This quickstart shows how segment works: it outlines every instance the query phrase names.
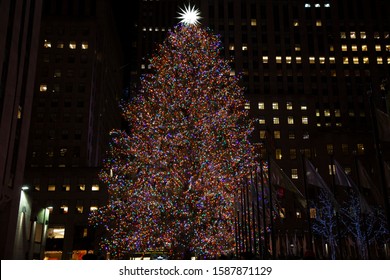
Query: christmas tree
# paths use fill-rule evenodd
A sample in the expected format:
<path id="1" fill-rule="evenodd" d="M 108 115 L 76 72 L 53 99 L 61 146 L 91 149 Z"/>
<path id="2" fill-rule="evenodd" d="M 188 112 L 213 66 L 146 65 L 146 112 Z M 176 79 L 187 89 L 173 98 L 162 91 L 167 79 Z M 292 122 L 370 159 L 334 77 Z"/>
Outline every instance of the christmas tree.
<path id="1" fill-rule="evenodd" d="M 221 43 L 217 36 L 195 24 L 179 24 L 169 34 L 150 61 L 152 72 L 141 77 L 141 91 L 129 102 L 122 105 L 123 115 L 129 125 L 128 132 L 117 130 L 111 132 L 112 140 L 106 161 L 100 175 L 102 181 L 108 186 L 109 203 L 92 214 L 89 221 L 95 226 L 103 225 L 106 233 L 101 243 L 103 249 L 120 258 L 130 253 L 161 249 L 170 250 L 174 258 L 187 258 L 191 255 L 202 257 L 212 257 L 233 252 L 235 244 L 234 231 L 234 201 L 244 177 L 248 176 L 249 166 L 253 161 L 253 148 L 248 139 L 253 127 L 244 108 L 243 88 L 239 84 L 239 78 L 233 75 L 229 62 L 220 57 Z"/>

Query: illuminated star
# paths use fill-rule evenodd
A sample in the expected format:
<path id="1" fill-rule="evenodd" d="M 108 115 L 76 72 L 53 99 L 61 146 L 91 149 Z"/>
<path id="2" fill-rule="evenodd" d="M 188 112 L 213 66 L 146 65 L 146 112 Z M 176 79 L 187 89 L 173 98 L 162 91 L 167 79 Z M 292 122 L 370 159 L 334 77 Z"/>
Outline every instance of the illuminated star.
<path id="1" fill-rule="evenodd" d="M 185 25 L 196 25 L 200 23 L 199 20 L 200 19 L 201 19 L 200 15 L 200 11 L 193 6 L 192 8 L 189 3 L 187 7 L 184 7 L 184 9 L 180 8 L 181 12 L 179 12 L 180 17 L 179 15 L 178 19 L 181 19 L 181 21 L 179 21 Z"/>

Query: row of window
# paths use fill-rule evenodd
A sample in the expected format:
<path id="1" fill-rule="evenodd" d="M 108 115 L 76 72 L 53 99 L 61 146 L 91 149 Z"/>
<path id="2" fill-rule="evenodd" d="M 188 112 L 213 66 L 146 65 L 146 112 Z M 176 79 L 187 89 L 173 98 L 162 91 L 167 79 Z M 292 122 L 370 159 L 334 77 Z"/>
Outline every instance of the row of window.
<path id="1" fill-rule="evenodd" d="M 365 153 L 365 148 L 364 144 L 358 143 L 360 144 L 356 144 L 356 153 L 359 155 L 364 155 Z M 293 148 L 288 151 L 291 160 L 297 159 L 297 154 L 300 149 L 295 149 Z M 347 144 L 342 144 L 341 147 L 343 155 L 349 155 L 350 153 L 350 149 L 351 147 Z M 281 160 L 283 156 L 281 148 L 276 148 L 275 151 L 275 158 L 279 160 Z M 327 152 L 330 156 L 334 154 L 334 145 L 332 144 L 327 144 L 326 149 L 327 147 Z M 304 153 L 306 157 L 310 158 L 311 157 L 311 153 L 310 149 L 304 149 L 303 152 Z M 262 149 L 264 150 L 260 150 L 261 154 L 266 154 L 266 149 Z"/>
<path id="2" fill-rule="evenodd" d="M 89 190 L 93 192 L 97 192 L 100 191 L 100 187 L 99 184 L 91 184 L 88 189 L 87 185 L 82 183 L 74 186 L 72 186 L 69 184 L 63 184 L 59 186 L 54 184 L 49 184 L 46 189 L 48 192 L 52 192 L 59 191 L 69 192 L 72 190 L 74 190 L 84 192 Z M 38 192 L 42 190 L 41 186 L 39 184 L 35 184 L 37 185 L 34 185 L 34 191 L 36 191 Z"/>
<path id="3" fill-rule="evenodd" d="M 78 47 L 83 50 L 87 50 L 89 47 L 88 41 L 83 41 L 80 43 L 79 44 L 75 41 L 70 41 L 70 42 L 65 44 L 63 41 L 58 41 L 55 46 L 59 49 L 63 49 L 66 47 L 73 50 L 77 49 Z M 44 48 L 52 48 L 54 45 L 51 40 L 45 39 L 43 44 Z"/>
<path id="4" fill-rule="evenodd" d="M 74 213 L 79 214 L 84 214 L 86 209 L 89 209 L 89 212 L 92 212 L 98 210 L 98 202 L 97 200 L 93 200 L 89 203 L 89 207 L 85 206 L 83 201 L 76 201 L 76 205 L 74 208 Z M 66 214 L 70 213 L 71 210 L 69 208 L 69 202 L 65 200 L 63 200 L 57 207 L 53 206 L 51 202 L 48 202 L 49 206 L 47 208 L 50 212 L 51 213 L 55 213 Z"/>
<path id="5" fill-rule="evenodd" d="M 74 88 L 73 84 L 66 84 L 64 88 L 61 85 L 57 83 L 53 84 L 50 89 L 48 85 L 49 84 L 43 83 L 39 85 L 39 91 L 42 93 L 50 93 L 48 92 L 55 93 L 59 93 L 63 91 L 63 88 L 65 91 L 66 92 L 74 92 Z M 77 87 L 77 91 L 80 93 L 84 93 L 86 90 L 86 85 L 82 83 L 79 83 Z"/>
<path id="6" fill-rule="evenodd" d="M 79 62 L 82 64 L 84 64 L 88 63 L 88 55 L 86 54 L 81 54 L 79 58 Z M 62 63 L 63 61 L 64 56 L 60 54 L 56 54 L 54 57 L 54 62 L 57 63 Z M 67 58 L 67 62 L 71 64 L 76 63 L 76 55 L 68 55 Z M 52 62 L 51 56 L 48 54 L 44 54 L 43 57 L 43 62 L 48 63 Z"/>
<path id="7" fill-rule="evenodd" d="M 342 57 L 342 60 L 343 64 L 369 64 L 370 62 L 369 57 L 363 56 L 365 57 L 361 57 L 358 56 L 354 57 Z M 296 62 L 294 63 L 301 64 L 302 62 L 302 57 L 296 57 L 288 56 L 284 57 L 280 56 L 276 56 L 275 58 L 275 62 L 279 64 L 283 63 L 290 64 Z M 318 63 L 321 64 L 325 64 L 327 60 L 330 64 L 336 64 L 336 58 L 334 57 L 316 57 L 312 56 L 307 58 L 310 64 L 314 64 Z M 385 63 L 390 64 L 390 57 L 385 57 L 379 56 L 377 57 L 376 58 L 376 63 L 379 64 L 383 64 Z M 262 61 L 265 65 L 266 64 L 270 62 L 270 60 L 268 56 L 264 56 L 262 57 Z M 385 47 L 390 49 L 390 45 Z"/>

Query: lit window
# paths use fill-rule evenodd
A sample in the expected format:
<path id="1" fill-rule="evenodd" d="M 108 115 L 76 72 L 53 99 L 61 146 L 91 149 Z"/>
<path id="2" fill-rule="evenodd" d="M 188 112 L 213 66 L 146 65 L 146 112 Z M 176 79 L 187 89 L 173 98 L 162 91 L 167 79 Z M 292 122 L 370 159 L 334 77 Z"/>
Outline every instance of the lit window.
<path id="1" fill-rule="evenodd" d="M 349 58 L 347 57 L 343 57 L 343 64 L 349 64 Z"/>
<path id="2" fill-rule="evenodd" d="M 51 48 L 51 41 L 45 39 L 44 42 L 44 48 Z"/>
<path id="3" fill-rule="evenodd" d="M 91 188 L 92 191 L 99 191 L 100 187 L 98 184 L 93 184 Z"/>
<path id="4" fill-rule="evenodd" d="M 79 184 L 78 187 L 80 191 L 85 191 L 86 189 L 86 185 L 84 184 Z"/>
<path id="5" fill-rule="evenodd" d="M 94 211 L 98 210 L 98 205 L 97 201 L 91 201 L 90 211 Z"/>
<path id="6" fill-rule="evenodd" d="M 298 20 L 294 20 L 293 22 L 293 26 L 298 27 L 299 25 L 299 21 Z"/>
<path id="7" fill-rule="evenodd" d="M 302 118 L 302 124 L 308 124 L 308 117 L 304 116 Z"/>
<path id="8" fill-rule="evenodd" d="M 259 135 L 260 133 L 260 139 L 265 139 L 266 137 L 266 131 L 264 130 L 260 130 Z"/>
<path id="9" fill-rule="evenodd" d="M 251 19 L 251 26 L 257 26 L 257 22 L 256 19 Z"/>
<path id="10" fill-rule="evenodd" d="M 352 51 L 357 51 L 358 49 L 357 45 L 352 45 L 351 47 Z"/>
<path id="11" fill-rule="evenodd" d="M 320 117 L 320 110 L 318 109 L 316 109 L 316 117 Z"/>
<path id="12" fill-rule="evenodd" d="M 72 187 L 68 184 L 64 184 L 63 186 L 62 184 L 62 191 L 64 191 L 69 192 L 71 188 Z"/>
<path id="13" fill-rule="evenodd" d="M 302 58 L 300 57 L 296 57 L 296 62 L 297 64 L 301 64 L 302 62 Z"/>
<path id="14" fill-rule="evenodd" d="M 383 64 L 383 58 L 381 57 L 377 57 L 377 64 Z"/>
<path id="15" fill-rule="evenodd" d="M 81 45 L 81 48 L 84 50 L 88 49 L 89 46 L 87 41 L 83 41 Z"/>
<path id="16" fill-rule="evenodd" d="M 19 104 L 18 109 L 17 118 L 20 119 L 22 118 L 22 108 Z"/>
<path id="17" fill-rule="evenodd" d="M 234 51 L 235 47 L 234 49 L 234 44 L 230 44 L 229 46 L 229 50 L 232 51 Z"/>
<path id="18" fill-rule="evenodd" d="M 268 56 L 263 56 L 262 61 L 263 59 L 263 63 L 268 63 L 269 59 L 268 60 Z"/>
<path id="19" fill-rule="evenodd" d="M 274 110 L 278 110 L 279 109 L 278 102 L 273 102 L 272 105 L 272 109 Z"/>
<path id="20" fill-rule="evenodd" d="M 309 57 L 309 62 L 310 64 L 314 64 L 315 62 L 315 57 Z"/>
<path id="21" fill-rule="evenodd" d="M 315 219 L 316 217 L 316 208 L 310 208 L 310 218 Z"/>
<path id="22" fill-rule="evenodd" d="M 341 47 L 342 51 L 347 51 L 348 49 L 347 45 L 343 44 L 345 45 L 342 45 L 342 49 Z"/>
<path id="23" fill-rule="evenodd" d="M 303 133 L 303 137 L 301 137 L 305 140 L 308 140 L 310 138 L 309 131 L 308 133 L 307 131 Z"/>
<path id="24" fill-rule="evenodd" d="M 341 113 L 340 109 L 335 109 L 334 113 L 335 115 L 335 117 L 341 117 Z"/>
<path id="25" fill-rule="evenodd" d="M 330 3 L 326 3 L 325 2 L 324 7 L 329 8 L 330 7 Z"/>
<path id="26" fill-rule="evenodd" d="M 60 151 L 60 156 L 63 157 L 65 156 L 67 152 L 67 148 L 61 148 Z"/>
<path id="27" fill-rule="evenodd" d="M 76 42 L 74 41 L 70 41 L 69 46 L 70 49 L 76 49 Z"/>
<path id="28" fill-rule="evenodd" d="M 298 170 L 296 169 L 291 169 L 291 178 L 294 179 L 298 179 Z"/>
<path id="29" fill-rule="evenodd" d="M 299 44 L 295 44 L 295 51 L 301 51 L 301 46 Z"/>
<path id="30" fill-rule="evenodd" d="M 297 150 L 295 149 L 290 149 L 290 159 L 296 159 L 297 157 Z"/>
<path id="31" fill-rule="evenodd" d="M 362 51 L 368 51 L 368 49 L 367 45 L 362 45 L 361 47 Z"/>
<path id="32" fill-rule="evenodd" d="M 258 109 L 260 110 L 264 110 L 265 108 L 264 102 L 259 102 L 258 105 Z"/>
<path id="33" fill-rule="evenodd" d="M 375 50 L 377 51 L 381 51 L 381 45 L 375 45 Z"/>
<path id="34" fill-rule="evenodd" d="M 296 218 L 300 219 L 301 217 L 302 219 L 301 213 L 298 209 L 296 212 Z"/>
<path id="35" fill-rule="evenodd" d="M 334 151 L 333 144 L 327 144 L 327 153 L 331 155 L 332 155 Z"/>
<path id="36" fill-rule="evenodd" d="M 235 70 L 233 69 L 231 69 L 230 74 L 230 76 L 234 76 L 235 74 Z"/>
<path id="37" fill-rule="evenodd" d="M 356 32 L 355 31 L 351 31 L 350 34 L 350 38 L 352 39 L 356 39 Z"/>
<path id="38" fill-rule="evenodd" d="M 61 213 L 66 214 L 68 213 L 68 205 L 66 203 L 62 203 L 60 209 L 61 209 Z"/>
<path id="39" fill-rule="evenodd" d="M 286 63 L 291 64 L 291 60 L 292 60 L 291 56 L 287 56 L 286 59 Z"/>
<path id="40" fill-rule="evenodd" d="M 359 64 L 359 58 L 357 57 L 353 57 L 353 63 L 355 64 Z"/>
<path id="41" fill-rule="evenodd" d="M 307 106 L 305 105 L 301 105 L 301 110 L 307 110 Z"/>
<path id="42" fill-rule="evenodd" d="M 274 138 L 276 139 L 280 139 L 281 138 L 281 134 L 280 131 L 274 131 Z"/>
<path id="43" fill-rule="evenodd" d="M 292 102 L 287 102 L 286 105 L 287 110 L 292 110 L 293 108 Z"/>
<path id="44" fill-rule="evenodd" d="M 322 26 L 322 21 L 321 20 L 317 20 L 316 23 L 317 28 L 318 27 Z"/>
<path id="45" fill-rule="evenodd" d="M 325 57 L 319 57 L 319 60 L 320 64 L 324 64 L 325 62 Z"/>
<path id="46" fill-rule="evenodd" d="M 65 228 L 63 227 L 56 227 L 54 228 L 48 228 L 48 230 L 47 237 L 53 239 L 64 239 L 65 232 Z"/>
<path id="47" fill-rule="evenodd" d="M 46 92 L 48 88 L 47 85 L 48 84 L 41 84 L 40 87 L 40 92 Z"/>
<path id="48" fill-rule="evenodd" d="M 48 191 L 51 191 L 49 192 L 54 191 L 56 190 L 56 186 L 54 185 L 48 185 Z"/>
<path id="49" fill-rule="evenodd" d="M 312 6 L 308 3 L 306 3 L 305 6 L 305 8 L 310 8 Z"/>
<path id="50" fill-rule="evenodd" d="M 387 60 L 387 64 L 390 64 L 390 57 L 388 57 Z"/>
<path id="51" fill-rule="evenodd" d="M 77 204 L 76 207 L 76 213 L 81 214 L 82 214 L 84 209 L 83 210 L 83 205 L 79 204 Z"/>
<path id="52" fill-rule="evenodd" d="M 282 63 L 282 59 L 281 56 L 276 56 L 276 63 Z"/>
<path id="53" fill-rule="evenodd" d="M 275 149 L 275 157 L 277 160 L 281 160 L 282 158 L 282 153 L 281 149 Z"/>
<path id="54" fill-rule="evenodd" d="M 364 64 L 368 64 L 369 62 L 369 58 L 367 57 L 363 57 L 363 62 Z"/>
<path id="55" fill-rule="evenodd" d="M 288 124 L 292 125 L 293 123 L 294 125 L 294 120 L 293 116 L 288 116 L 288 120 L 287 118 L 288 122 Z"/>
<path id="56" fill-rule="evenodd" d="M 245 107 L 246 110 L 250 110 L 250 102 L 246 102 L 244 107 Z"/>
<path id="57" fill-rule="evenodd" d="M 340 38 L 342 39 L 346 39 L 346 33 L 344 32 L 340 32 Z"/>
<path id="58" fill-rule="evenodd" d="M 273 124 L 279 124 L 279 117 L 274 117 L 273 120 Z"/>
<path id="59" fill-rule="evenodd" d="M 62 49 L 64 48 L 64 43 L 60 41 L 60 42 L 57 43 L 57 48 Z"/>
<path id="60" fill-rule="evenodd" d="M 317 3 L 316 2 L 315 7 L 319 8 L 321 6 L 319 5 L 321 4 Z"/>
<path id="61" fill-rule="evenodd" d="M 363 155 L 364 153 L 365 147 L 364 149 L 364 144 L 357 144 L 357 151 L 359 155 Z"/>
<path id="62" fill-rule="evenodd" d="M 390 45 L 386 45 L 385 48 L 387 52 L 390 52 Z"/>
<path id="63" fill-rule="evenodd" d="M 259 117 L 259 124 L 264 125 L 262 124 L 266 124 L 265 118 L 263 117 Z"/>
<path id="64" fill-rule="evenodd" d="M 147 31 L 146 27 L 143 27 L 142 31 L 143 29 L 143 31 Z"/>
<path id="65" fill-rule="evenodd" d="M 242 49 L 243 51 L 247 51 L 248 49 L 247 45 L 245 44 L 243 44 Z"/>
<path id="66" fill-rule="evenodd" d="M 330 44 L 329 49 L 332 53 L 334 51 L 334 47 L 335 46 L 331 45 Z"/>
<path id="67" fill-rule="evenodd" d="M 374 35 L 374 39 L 380 39 L 380 35 L 379 32 L 375 32 Z"/>
<path id="68" fill-rule="evenodd" d="M 335 57 L 329 57 L 329 61 L 331 64 L 335 64 Z"/>

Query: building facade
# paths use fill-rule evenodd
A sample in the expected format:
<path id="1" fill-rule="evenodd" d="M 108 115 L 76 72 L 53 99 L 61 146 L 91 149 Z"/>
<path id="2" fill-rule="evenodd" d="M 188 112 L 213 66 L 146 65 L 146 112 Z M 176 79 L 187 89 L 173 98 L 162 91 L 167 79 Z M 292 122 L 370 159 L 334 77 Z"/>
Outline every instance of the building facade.
<path id="1" fill-rule="evenodd" d="M 98 176 L 109 142 L 109 130 L 120 127 L 120 113 L 119 104 L 122 93 L 122 50 L 115 24 L 110 1 L 100 0 L 87 0 L 85 1 L 44 1 L 41 33 L 39 39 L 39 51 L 28 152 L 27 158 L 25 183 L 30 186 L 34 211 L 44 208 L 49 210 L 50 218 L 46 227 L 47 237 L 44 249 L 33 252 L 33 258 L 42 259 L 79 259 L 90 250 L 95 251 L 95 234 L 88 226 L 88 214 L 106 203 L 107 195 L 106 189 L 99 183 Z"/>
<path id="2" fill-rule="evenodd" d="M 31 112 L 35 78 L 42 5 L 42 1 L 6 1 L 0 1 L 0 107 L 0 220 L 1 224 L 0 235 L 0 259 L 19 259 L 25 257 L 26 245 L 20 238 L 29 232 L 30 211 L 23 211 L 18 206 L 23 199 L 22 190 Z"/>

